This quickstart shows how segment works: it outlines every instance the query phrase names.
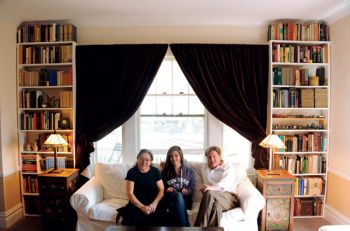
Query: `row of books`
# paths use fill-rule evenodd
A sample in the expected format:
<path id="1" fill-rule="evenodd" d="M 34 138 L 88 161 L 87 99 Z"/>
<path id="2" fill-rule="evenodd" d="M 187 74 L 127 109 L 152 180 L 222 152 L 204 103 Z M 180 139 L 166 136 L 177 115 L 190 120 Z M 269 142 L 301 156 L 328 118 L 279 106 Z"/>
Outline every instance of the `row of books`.
<path id="1" fill-rule="evenodd" d="M 23 91 L 19 92 L 19 107 L 22 108 L 44 108 L 43 104 L 47 106 L 44 107 L 57 108 L 71 108 L 73 105 L 73 95 L 72 91 L 59 91 L 58 93 L 59 97 L 60 98 L 55 101 L 51 100 L 51 102 L 50 103 L 47 99 L 51 97 L 43 93 L 43 91 L 39 90 L 34 90 L 30 91 Z M 44 100 L 44 95 L 46 96 L 46 100 Z"/>
<path id="2" fill-rule="evenodd" d="M 278 108 L 326 108 L 328 104 L 328 89 L 324 88 L 325 89 L 300 89 L 292 88 L 284 89 L 273 89 L 273 107 Z"/>
<path id="3" fill-rule="evenodd" d="M 59 97 L 60 107 L 63 108 L 72 108 L 73 106 L 73 92 L 71 91 L 59 91 Z"/>
<path id="4" fill-rule="evenodd" d="M 25 193 L 37 193 L 39 192 L 38 187 L 38 180 L 36 176 L 32 175 L 24 175 L 23 178 L 23 188 Z"/>
<path id="5" fill-rule="evenodd" d="M 284 135 L 280 134 L 279 136 L 281 140 L 282 140 L 286 147 L 286 149 L 280 149 L 280 152 L 323 152 L 327 151 L 327 146 L 328 138 L 325 133 L 319 132 L 313 132 L 309 133 L 301 134 L 288 135 Z"/>
<path id="6" fill-rule="evenodd" d="M 20 26 L 17 30 L 17 43 L 28 42 L 47 42 L 68 41 L 77 41 L 77 29 L 75 25 L 69 24 L 52 23 L 44 24 L 31 24 L 25 24 Z"/>
<path id="7" fill-rule="evenodd" d="M 50 156 L 43 158 L 39 155 L 33 154 L 23 154 L 21 155 L 22 159 L 22 172 L 27 173 L 41 173 L 43 169 L 48 170 L 54 167 L 54 157 Z M 33 176 L 29 175 L 27 176 L 25 175 L 23 180 L 24 188 L 27 189 L 26 192 L 38 192 L 37 189 L 37 183 L 38 182 L 34 181 L 38 179 Z M 74 162 L 73 164 L 74 161 L 72 157 L 57 157 L 57 167 L 60 168 L 73 168 Z"/>
<path id="8" fill-rule="evenodd" d="M 72 80 L 72 69 L 70 66 L 68 69 L 64 70 L 46 69 L 42 69 L 39 71 L 30 71 L 20 70 L 18 74 L 18 82 L 19 86 L 53 86 L 72 85 L 73 81 Z"/>
<path id="9" fill-rule="evenodd" d="M 45 169 L 48 170 L 51 168 L 54 168 L 54 157 L 46 157 L 45 160 Z M 65 165 L 66 160 L 66 157 L 57 157 L 57 167 L 60 168 L 66 168 L 66 163 Z"/>
<path id="10" fill-rule="evenodd" d="M 321 199 L 317 197 L 313 198 L 294 198 L 294 216 L 321 216 L 322 214 L 323 207 L 323 203 L 322 199 Z"/>
<path id="11" fill-rule="evenodd" d="M 295 191 L 294 195 L 297 196 L 301 196 L 308 195 L 317 196 L 324 195 L 324 179 L 321 177 L 298 177 L 296 178 L 295 187 Z"/>
<path id="12" fill-rule="evenodd" d="M 320 22 L 297 22 L 289 21 L 287 22 L 278 22 L 269 24 L 268 29 L 268 40 L 288 40 L 309 41 L 329 41 L 329 36 L 328 27 L 326 23 Z"/>
<path id="13" fill-rule="evenodd" d="M 288 67 L 274 67 L 273 70 L 273 84 L 276 85 L 302 86 L 309 86 L 309 70 L 308 68 Z M 324 67 L 320 67 L 316 69 L 316 76 L 318 76 L 318 86 L 323 86 L 326 84 L 325 77 L 325 69 Z"/>
<path id="14" fill-rule="evenodd" d="M 72 61 L 72 46 L 68 45 L 64 45 L 60 46 L 38 46 L 34 47 L 30 46 L 19 46 L 19 50 L 18 54 L 19 64 L 39 64 L 62 63 L 71 63 Z"/>
<path id="15" fill-rule="evenodd" d="M 279 169 L 286 170 L 292 174 L 316 174 L 325 173 L 326 167 L 326 159 L 321 155 L 323 154 L 314 154 L 310 155 L 303 155 L 291 156 L 279 155 L 275 155 L 274 162 L 274 169 Z"/>
<path id="16" fill-rule="evenodd" d="M 20 115 L 20 129 L 23 130 L 54 130 L 65 129 L 60 127 L 60 123 L 61 115 L 63 115 L 59 112 L 43 111 L 39 112 L 22 112 Z"/>
<path id="17" fill-rule="evenodd" d="M 288 44 L 273 43 L 272 48 L 272 62 L 291 63 L 328 63 L 328 46 L 324 45 L 323 46 L 319 45 L 314 45 L 310 46 L 306 45 Z"/>

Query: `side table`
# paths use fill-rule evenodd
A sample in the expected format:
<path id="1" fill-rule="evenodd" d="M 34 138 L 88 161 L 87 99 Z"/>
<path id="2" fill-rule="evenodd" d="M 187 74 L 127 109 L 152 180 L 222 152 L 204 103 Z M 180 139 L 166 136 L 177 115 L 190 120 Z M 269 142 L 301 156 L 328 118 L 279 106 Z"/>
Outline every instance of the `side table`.
<path id="1" fill-rule="evenodd" d="M 285 170 L 257 170 L 257 180 L 256 184 L 257 188 L 263 195 L 266 201 L 266 205 L 261 212 L 259 218 L 261 231 L 270 231 L 274 230 L 285 231 L 289 231 L 293 230 L 293 222 L 294 200 L 294 193 L 295 177 Z"/>
<path id="2" fill-rule="evenodd" d="M 42 221 L 42 230 L 75 230 L 76 219 L 76 213 L 70 205 L 69 201 L 72 194 L 76 191 L 78 186 L 79 170 L 77 169 L 70 169 L 66 168 L 60 173 L 43 173 L 38 175 L 38 179 L 40 198 Z"/>

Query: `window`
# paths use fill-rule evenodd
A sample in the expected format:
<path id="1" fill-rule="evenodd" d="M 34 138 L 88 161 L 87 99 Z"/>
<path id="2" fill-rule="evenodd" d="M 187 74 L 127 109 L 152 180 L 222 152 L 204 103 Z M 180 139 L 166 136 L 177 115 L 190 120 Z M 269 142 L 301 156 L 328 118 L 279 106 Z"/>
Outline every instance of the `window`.
<path id="1" fill-rule="evenodd" d="M 243 166 L 247 169 L 248 169 L 252 166 L 251 147 L 251 142 L 242 136 L 237 132 L 231 128 L 224 124 L 223 129 L 223 146 L 222 150 L 225 161 L 232 162 L 232 163 L 237 162 L 243 163 Z"/>
<path id="2" fill-rule="evenodd" d="M 178 145 L 184 150 L 187 159 L 197 159 L 199 153 L 202 160 L 203 151 L 205 147 L 205 111 L 203 106 L 193 91 L 186 79 L 177 63 L 173 57 L 167 57 L 162 63 L 156 76 L 141 106 L 140 113 L 140 148 L 146 148 L 150 149 L 154 152 L 156 161 L 165 160 L 166 151 L 173 145 Z"/>
<path id="3" fill-rule="evenodd" d="M 123 161 L 121 153 L 122 153 L 122 128 L 120 125 L 120 127 L 116 129 L 106 136 L 94 144 L 95 150 L 95 151 L 91 156 L 90 161 L 92 162 L 113 163 L 120 163 Z"/>
<path id="4" fill-rule="evenodd" d="M 175 59 L 169 56 L 164 59 L 156 76 L 139 110 L 121 127 L 117 129 L 99 141 L 95 143 L 95 152 L 91 154 L 91 163 L 101 162 L 110 163 L 122 162 L 129 163 L 135 163 L 138 151 L 142 148 L 147 148 L 152 150 L 155 158 L 155 163 L 165 159 L 167 150 L 173 145 L 178 145 L 183 149 L 186 160 L 200 162 L 205 161 L 204 150 L 210 145 L 216 145 L 222 148 L 224 160 L 230 162 L 242 162 L 246 168 L 251 169 L 252 164 L 251 151 L 251 143 L 235 131 L 225 125 L 207 112 L 193 91 L 182 72 Z"/>

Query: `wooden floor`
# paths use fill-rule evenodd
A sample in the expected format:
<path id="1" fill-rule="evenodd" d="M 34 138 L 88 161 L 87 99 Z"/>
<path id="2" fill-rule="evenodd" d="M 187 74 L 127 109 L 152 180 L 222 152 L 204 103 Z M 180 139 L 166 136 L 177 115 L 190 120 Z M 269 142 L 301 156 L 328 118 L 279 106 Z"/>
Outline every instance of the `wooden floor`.
<path id="1" fill-rule="evenodd" d="M 324 225 L 329 225 L 329 223 L 325 220 L 321 218 L 313 218 L 311 219 L 294 219 L 294 231 L 317 231 L 319 227 L 323 226 Z M 20 221 L 10 228 L 8 229 L 1 229 L 0 227 L 0 231 L 6 231 L 4 230 L 11 231 L 37 231 L 41 230 L 41 225 L 40 218 L 38 217 L 26 217 Z M 244 230 L 247 231 L 249 230 Z"/>

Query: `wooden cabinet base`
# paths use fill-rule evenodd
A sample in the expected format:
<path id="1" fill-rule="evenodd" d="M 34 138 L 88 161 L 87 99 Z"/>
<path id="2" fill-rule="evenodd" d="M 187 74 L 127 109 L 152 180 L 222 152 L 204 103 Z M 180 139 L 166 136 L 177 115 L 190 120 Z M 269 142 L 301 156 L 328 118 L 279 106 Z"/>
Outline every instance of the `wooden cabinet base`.
<path id="1" fill-rule="evenodd" d="M 283 231 L 289 231 L 293 230 L 293 210 L 294 190 L 295 178 L 289 173 L 285 170 L 257 170 L 257 186 L 258 190 L 262 193 L 266 201 L 266 205 L 259 215 L 259 223 L 261 231 L 270 231 L 274 230 Z"/>

